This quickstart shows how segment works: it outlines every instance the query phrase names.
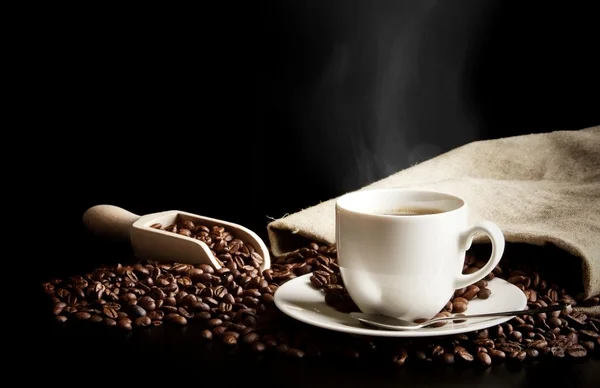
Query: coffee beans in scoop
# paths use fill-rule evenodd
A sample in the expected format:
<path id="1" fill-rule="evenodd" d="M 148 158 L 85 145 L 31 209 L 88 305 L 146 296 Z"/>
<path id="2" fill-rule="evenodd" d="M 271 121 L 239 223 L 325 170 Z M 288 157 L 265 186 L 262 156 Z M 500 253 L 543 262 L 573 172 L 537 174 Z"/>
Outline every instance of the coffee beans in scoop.
<path id="1" fill-rule="evenodd" d="M 233 236 L 226 228 L 219 226 L 209 226 L 201 224 L 197 224 L 190 220 L 179 218 L 175 224 L 164 226 L 159 223 L 151 224 L 152 228 L 159 229 L 174 233 L 204 242 L 210 249 L 219 264 L 223 266 L 232 261 L 239 267 L 250 266 L 254 268 L 259 268 L 264 259 L 255 249 L 252 245 L 246 244 L 241 240 Z"/>

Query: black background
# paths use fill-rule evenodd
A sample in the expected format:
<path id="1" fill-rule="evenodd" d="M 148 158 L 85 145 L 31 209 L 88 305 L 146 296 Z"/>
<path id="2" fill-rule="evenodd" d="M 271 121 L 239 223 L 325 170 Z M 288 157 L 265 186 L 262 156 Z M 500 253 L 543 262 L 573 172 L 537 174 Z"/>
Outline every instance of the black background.
<path id="1" fill-rule="evenodd" d="M 98 263 L 117 259 L 112 247 L 91 239 L 80 223 L 83 211 L 102 202 L 119 206 L 138 214 L 175 209 L 245 224 L 265 238 L 267 222 L 362 186 L 470 141 L 557 130 L 574 130 L 600 124 L 598 67 L 594 58 L 598 39 L 597 14 L 590 3 L 572 3 L 477 1 L 348 1 L 278 1 L 205 3 L 193 10 L 153 8 L 147 4 L 135 9 L 93 7 L 31 10 L 35 18 L 23 32 L 28 38 L 17 57 L 30 109 L 24 119 L 32 128 L 20 131 L 30 168 L 18 184 L 31 211 L 52 221 L 52 227 L 36 233 L 36 242 L 27 248 L 43 251 L 33 269 L 36 280 L 88 270 Z M 501 368 L 467 380 L 454 372 L 444 375 L 457 383 L 528 385 L 540 368 L 516 374 Z M 48 347 L 63 349 L 81 341 L 82 336 L 53 332 L 32 345 L 36 354 L 46 354 Z M 151 346 L 113 338 L 108 342 L 116 353 L 133 352 L 139 357 Z M 194 361 L 180 337 L 168 338 L 152 353 L 177 352 Z M 419 383 L 420 371 L 381 374 L 382 382 L 397 382 L 399 378 Z M 107 354 L 92 355 L 102 340 L 87 332 L 89 364 L 97 363 Z M 302 376 L 326 373 L 320 368 L 283 363 Z M 562 377 L 580 373 L 596 373 L 589 362 L 571 367 Z M 360 381 L 373 373 L 373 369 L 356 367 L 348 381 Z M 47 365 L 54 365 L 48 356 L 41 357 Z M 217 360 L 211 366 L 223 370 Z"/>

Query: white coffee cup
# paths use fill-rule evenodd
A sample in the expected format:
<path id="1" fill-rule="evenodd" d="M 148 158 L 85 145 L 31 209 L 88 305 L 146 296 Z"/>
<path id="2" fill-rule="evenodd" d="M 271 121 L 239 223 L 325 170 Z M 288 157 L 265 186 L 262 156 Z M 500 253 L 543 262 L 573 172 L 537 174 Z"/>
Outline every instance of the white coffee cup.
<path id="1" fill-rule="evenodd" d="M 502 232 L 495 223 L 487 221 L 468 226 L 468 204 L 461 198 L 441 192 L 401 189 L 368 189 L 344 195 L 336 201 L 336 240 L 338 260 L 343 281 L 350 296 L 362 313 L 374 313 L 407 320 L 432 317 L 442 309 L 452 296 L 455 290 L 472 284 L 484 278 L 497 266 L 504 252 L 505 240 Z M 462 275 L 466 251 L 470 248 L 474 235 L 479 232 L 488 234 L 492 244 L 491 258 L 484 267 L 473 273 Z M 397 215 L 405 211 L 416 212 L 435 210 L 430 214 Z"/>

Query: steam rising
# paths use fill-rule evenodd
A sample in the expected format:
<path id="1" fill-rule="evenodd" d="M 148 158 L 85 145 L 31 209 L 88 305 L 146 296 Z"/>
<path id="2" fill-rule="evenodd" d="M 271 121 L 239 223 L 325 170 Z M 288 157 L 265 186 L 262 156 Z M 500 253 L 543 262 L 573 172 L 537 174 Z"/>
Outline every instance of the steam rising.
<path id="1" fill-rule="evenodd" d="M 425 0 L 416 2 L 360 2 L 361 6 L 349 1 L 347 7 L 338 6 L 333 12 L 331 39 L 324 42 L 328 55 L 315 84 L 308 86 L 307 106 L 303 104 L 297 112 L 307 130 L 315 133 L 320 143 L 315 147 L 314 138 L 307 137 L 307 145 L 319 156 L 310 161 L 340 193 L 356 189 L 433 157 L 476 138 L 477 125 L 463 92 L 467 58 L 480 25 L 472 20 L 481 20 L 489 9 L 483 2 L 469 0 L 461 7 L 454 7 L 452 2 Z"/>
<path id="2" fill-rule="evenodd" d="M 383 10 L 378 10 L 374 13 L 373 28 L 378 29 L 377 38 L 373 60 L 376 75 L 368 104 L 369 119 L 357 131 L 353 132 L 350 141 L 355 164 L 347 173 L 342 184 L 342 191 L 352 190 L 392 174 L 405 167 L 410 166 L 437 155 L 440 151 L 436 145 L 425 143 L 410 146 L 406 135 L 416 130 L 416 126 L 407 126 L 407 121 L 411 117 L 410 106 L 407 102 L 411 99 L 406 91 L 410 89 L 411 82 L 419 78 L 419 69 L 411 59 L 418 50 L 418 36 L 410 32 L 419 30 L 419 25 L 423 23 L 423 18 L 438 1 L 431 0 L 421 2 L 404 11 L 395 22 L 382 17 Z M 382 20 L 387 22 L 383 25 L 378 25 Z"/>

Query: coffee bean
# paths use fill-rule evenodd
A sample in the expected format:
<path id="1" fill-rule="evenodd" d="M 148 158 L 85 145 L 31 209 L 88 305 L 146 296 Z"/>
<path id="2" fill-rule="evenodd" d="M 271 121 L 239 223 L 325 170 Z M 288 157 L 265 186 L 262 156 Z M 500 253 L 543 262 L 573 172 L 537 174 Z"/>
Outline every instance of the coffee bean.
<path id="1" fill-rule="evenodd" d="M 251 347 L 253 351 L 259 353 L 264 352 L 265 348 L 266 350 L 266 345 L 262 342 L 256 342 L 252 343 Z"/>
<path id="2" fill-rule="evenodd" d="M 170 272 L 174 274 L 178 274 L 180 275 L 186 272 L 191 268 L 192 268 L 189 264 L 179 263 L 172 266 L 169 271 Z"/>
<path id="3" fill-rule="evenodd" d="M 498 349 L 501 350 L 507 354 L 517 352 L 521 350 L 521 346 L 516 343 L 512 342 L 513 343 L 505 343 L 498 346 Z"/>
<path id="4" fill-rule="evenodd" d="M 508 359 L 520 362 L 524 361 L 527 355 L 528 354 L 524 351 L 516 351 L 508 354 Z"/>
<path id="5" fill-rule="evenodd" d="M 206 312 L 210 311 L 211 307 L 207 304 L 203 302 L 199 301 L 198 301 L 189 307 L 197 311 L 202 311 Z"/>
<path id="6" fill-rule="evenodd" d="M 228 328 L 226 326 L 222 325 L 223 326 L 218 326 L 213 328 L 212 331 L 214 335 L 221 336 L 227 331 L 228 331 Z"/>
<path id="7" fill-rule="evenodd" d="M 467 288 L 465 287 L 458 289 L 455 290 L 454 295 L 455 299 L 457 297 L 462 297 L 462 295 L 466 292 Z"/>
<path id="8" fill-rule="evenodd" d="M 493 348 L 494 346 L 494 341 L 488 338 L 479 338 L 472 341 L 475 345 L 484 347 Z"/>
<path id="9" fill-rule="evenodd" d="M 558 327 L 562 325 L 560 318 L 555 317 L 551 317 L 546 320 L 546 322 L 550 328 L 553 328 Z"/>
<path id="10" fill-rule="evenodd" d="M 233 305 L 235 302 L 234 296 L 232 294 L 228 293 L 229 294 L 225 294 L 222 299 L 222 302 L 226 303 L 231 304 Z"/>
<path id="11" fill-rule="evenodd" d="M 222 342 L 226 345 L 232 346 L 237 344 L 237 338 L 231 335 L 224 335 L 222 339 Z"/>
<path id="12" fill-rule="evenodd" d="M 143 317 L 147 315 L 147 313 L 145 309 L 138 305 L 135 305 L 131 307 L 131 311 L 134 317 Z"/>
<path id="13" fill-rule="evenodd" d="M 194 317 L 194 313 L 191 312 L 187 309 L 183 307 L 179 307 L 177 310 L 178 313 L 182 316 L 187 319 L 191 319 Z"/>
<path id="14" fill-rule="evenodd" d="M 435 345 L 431 351 L 431 356 L 435 358 L 439 358 L 444 352 L 444 348 L 441 346 L 439 345 Z"/>
<path id="15" fill-rule="evenodd" d="M 522 333 L 518 331 L 512 331 L 514 332 L 510 333 L 509 338 L 514 341 L 520 342 L 522 339 Z"/>
<path id="16" fill-rule="evenodd" d="M 209 273 L 205 271 L 201 274 L 199 274 L 195 280 L 199 283 L 207 283 L 212 281 L 213 277 L 212 273 Z"/>
<path id="17" fill-rule="evenodd" d="M 254 327 L 257 325 L 257 321 L 255 317 L 251 316 L 245 316 L 243 320 L 244 325 L 248 326 L 249 327 Z"/>
<path id="18" fill-rule="evenodd" d="M 77 307 L 73 306 L 67 306 L 63 309 L 63 313 L 73 314 L 77 312 Z"/>
<path id="19" fill-rule="evenodd" d="M 153 298 L 149 296 L 144 296 L 139 300 L 138 305 L 139 306 L 148 312 L 155 310 L 156 306 L 156 304 Z"/>
<path id="20" fill-rule="evenodd" d="M 594 350 L 595 346 L 593 341 L 584 341 L 579 344 L 586 349 L 589 352 Z"/>
<path id="21" fill-rule="evenodd" d="M 121 294 L 120 300 L 124 302 L 127 302 L 132 300 L 136 300 L 137 298 L 137 296 L 133 293 L 129 292 L 122 295 Z"/>
<path id="22" fill-rule="evenodd" d="M 184 228 L 180 228 L 177 233 L 184 236 L 190 237 L 192 235 L 192 231 L 188 229 Z"/>
<path id="23" fill-rule="evenodd" d="M 61 323 L 65 323 L 67 321 L 67 317 L 63 315 L 57 315 L 55 318 L 57 322 Z"/>
<path id="24" fill-rule="evenodd" d="M 517 325 L 515 328 L 515 330 L 517 330 L 523 333 L 533 331 L 534 328 L 533 325 L 527 324 L 520 324 L 522 325 Z"/>
<path id="25" fill-rule="evenodd" d="M 286 355 L 287 355 L 294 358 L 303 358 L 305 354 L 302 350 L 295 348 L 291 348 L 287 350 Z"/>
<path id="26" fill-rule="evenodd" d="M 210 274 L 214 273 L 214 269 L 211 265 L 207 264 L 200 264 L 196 266 L 198 267 L 197 268 L 203 271 L 203 273 L 207 273 Z"/>
<path id="27" fill-rule="evenodd" d="M 264 334 L 261 339 L 262 342 L 264 342 L 266 347 L 268 348 L 272 348 L 276 346 L 277 346 L 277 340 L 274 335 L 270 334 Z"/>
<path id="28" fill-rule="evenodd" d="M 274 298 L 273 294 L 266 294 L 268 293 L 261 295 L 261 301 L 266 304 L 269 305 L 275 304 L 274 303 Z"/>
<path id="29" fill-rule="evenodd" d="M 103 312 L 108 318 L 115 319 L 118 317 L 118 313 L 114 308 L 110 307 L 105 307 L 103 310 Z"/>
<path id="30" fill-rule="evenodd" d="M 484 299 L 482 300 L 488 299 L 491 294 L 491 290 L 487 288 L 481 288 L 479 292 L 477 294 L 477 298 L 480 299 Z"/>
<path id="31" fill-rule="evenodd" d="M 183 290 L 178 290 L 176 296 L 175 295 L 176 305 L 179 305 L 184 304 L 183 301 L 188 295 L 188 293 L 187 292 Z M 195 299 L 193 300 L 196 301 L 196 300 L 195 296 L 191 296 Z"/>
<path id="32" fill-rule="evenodd" d="M 516 275 L 515 276 L 511 276 L 506 280 L 510 283 L 515 284 L 522 284 L 526 282 L 526 277 L 521 275 Z"/>
<path id="33" fill-rule="evenodd" d="M 316 276 L 313 274 L 314 275 L 310 277 L 310 281 L 313 286 L 319 289 L 320 289 L 326 284 L 327 284 L 325 279 L 322 277 Z"/>
<path id="34" fill-rule="evenodd" d="M 182 326 L 187 324 L 187 319 L 181 315 L 177 313 L 170 313 L 165 316 L 165 320 L 171 323 L 177 324 Z"/>
<path id="35" fill-rule="evenodd" d="M 480 289 L 484 288 L 488 286 L 488 284 L 487 280 L 483 279 L 473 284 L 476 286 L 480 288 Z"/>
<path id="36" fill-rule="evenodd" d="M 466 303 L 460 300 L 454 300 L 454 302 L 452 302 L 452 312 L 455 313 L 462 313 L 466 311 L 468 306 L 468 302 Z M 458 298 L 461 299 L 465 299 L 463 298 Z"/>
<path id="37" fill-rule="evenodd" d="M 210 327 L 216 327 L 222 325 L 223 321 L 221 319 L 215 318 L 216 319 L 211 319 L 207 322 L 207 326 Z"/>
<path id="38" fill-rule="evenodd" d="M 467 291 L 462 295 L 462 297 L 468 300 L 472 300 L 478 293 L 480 290 L 480 288 L 474 285 L 470 285 L 472 286 L 467 287 Z"/>
<path id="39" fill-rule="evenodd" d="M 441 359 L 443 363 L 447 365 L 451 365 L 455 363 L 455 357 L 453 353 L 446 352 L 443 354 Z"/>
<path id="40" fill-rule="evenodd" d="M 210 330 L 206 329 L 205 329 L 200 332 L 200 337 L 205 340 L 210 340 L 213 338 L 213 334 Z"/>
<path id="41" fill-rule="evenodd" d="M 129 331 L 133 329 L 132 328 L 131 321 L 127 318 L 119 318 L 121 319 L 117 320 L 117 327 L 119 327 L 121 329 Z"/>
<path id="42" fill-rule="evenodd" d="M 239 332 L 241 333 L 245 331 L 247 327 L 243 324 L 237 323 L 231 323 L 230 321 L 229 330 Z"/>
<path id="43" fill-rule="evenodd" d="M 236 338 L 236 340 L 239 339 L 239 333 L 234 331 L 228 330 L 221 335 L 226 336 L 232 336 Z"/>
<path id="44" fill-rule="evenodd" d="M 456 356 L 459 356 L 460 359 L 464 359 L 462 358 L 468 359 L 470 355 L 471 360 L 472 362 L 473 356 L 462 346 L 455 346 L 453 350 L 453 354 Z"/>
<path id="45" fill-rule="evenodd" d="M 55 304 L 52 311 L 54 315 L 59 315 L 67 305 L 66 303 L 62 302 L 57 302 L 59 303 L 55 303 Z"/>
<path id="46" fill-rule="evenodd" d="M 168 306 L 164 305 L 166 306 L 162 306 L 162 310 L 166 313 L 176 313 L 178 310 L 178 308 L 174 306 Z"/>
<path id="47" fill-rule="evenodd" d="M 195 314 L 195 318 L 196 320 L 205 321 L 209 320 L 213 317 L 212 316 L 209 312 L 205 311 L 203 311 Z"/>
<path id="48" fill-rule="evenodd" d="M 112 327 L 117 325 L 117 321 L 116 321 L 113 319 L 109 318 L 105 318 L 103 321 L 103 323 L 107 326 Z"/>
<path id="49" fill-rule="evenodd" d="M 581 345 L 571 345 L 566 351 L 569 356 L 573 358 L 578 358 L 585 357 L 587 354 L 587 350 Z"/>
<path id="50" fill-rule="evenodd" d="M 101 316 L 93 314 L 89 319 L 89 322 L 94 323 L 99 323 L 103 321 L 103 318 Z"/>
<path id="51" fill-rule="evenodd" d="M 570 332 L 566 337 L 568 341 L 572 344 L 577 344 L 579 343 L 579 339 L 578 335 L 574 332 Z"/>
<path id="52" fill-rule="evenodd" d="M 243 342 L 247 344 L 251 344 L 259 340 L 260 339 L 260 335 L 252 332 L 247 334 L 243 337 Z"/>
<path id="53" fill-rule="evenodd" d="M 160 310 L 154 310 L 147 314 L 147 315 L 152 321 L 157 320 L 162 320 L 164 317 L 164 312 Z"/>
<path id="54" fill-rule="evenodd" d="M 231 305 L 233 304 L 221 302 L 218 306 L 218 310 L 223 313 L 226 313 L 232 311 L 233 306 Z"/>
<path id="55" fill-rule="evenodd" d="M 500 361 L 505 359 L 506 357 L 505 353 L 503 351 L 496 349 L 488 349 L 488 353 L 492 358 L 493 359 L 498 360 Z"/>
<path id="56" fill-rule="evenodd" d="M 492 364 L 492 360 L 489 354 L 484 352 L 479 352 L 478 354 L 477 352 L 476 358 L 479 364 L 483 366 L 489 366 Z"/>
<path id="57" fill-rule="evenodd" d="M 551 346 L 545 350 L 546 353 L 556 358 L 561 358 L 565 357 L 565 347 L 561 346 Z"/>
<path id="58" fill-rule="evenodd" d="M 242 295 L 245 296 L 247 296 L 257 298 L 261 297 L 261 294 L 258 289 L 254 288 L 250 289 L 248 289 L 244 290 Z"/>
<path id="59" fill-rule="evenodd" d="M 529 347 L 532 348 L 539 350 L 542 350 L 548 346 L 548 344 L 546 340 L 535 340 L 529 344 Z"/>
<path id="60" fill-rule="evenodd" d="M 87 312 L 78 312 L 74 314 L 74 318 L 81 321 L 88 320 L 91 316 L 91 314 Z"/>
<path id="61" fill-rule="evenodd" d="M 539 352 L 537 349 L 529 348 L 530 349 L 526 349 L 525 351 L 527 355 L 527 357 L 531 358 L 535 358 L 539 356 Z"/>
<path id="62" fill-rule="evenodd" d="M 151 323 L 151 319 L 147 316 L 144 316 L 136 318 L 135 323 L 136 326 L 140 326 L 145 327 L 150 325 Z"/>

